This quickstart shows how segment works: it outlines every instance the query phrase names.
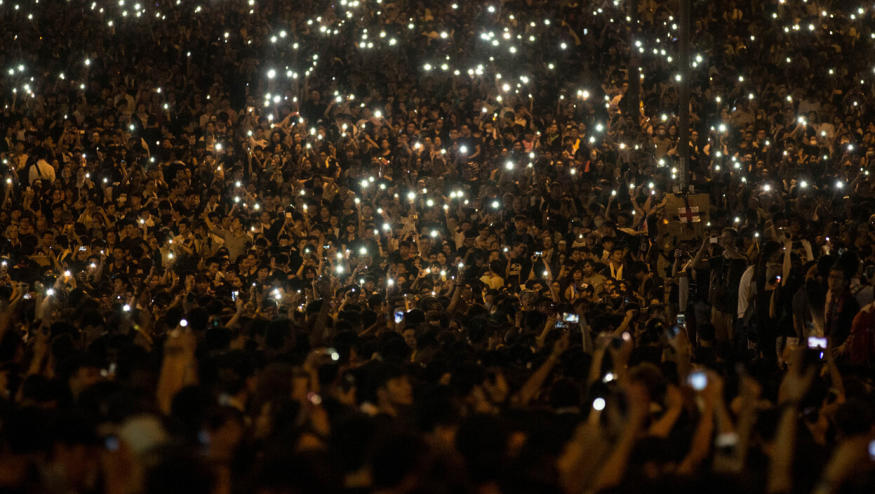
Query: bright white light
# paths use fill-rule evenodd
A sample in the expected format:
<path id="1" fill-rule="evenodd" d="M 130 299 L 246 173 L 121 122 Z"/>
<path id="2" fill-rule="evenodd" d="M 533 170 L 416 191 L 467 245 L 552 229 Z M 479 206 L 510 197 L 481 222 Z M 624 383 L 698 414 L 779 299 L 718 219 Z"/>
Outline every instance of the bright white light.
<path id="1" fill-rule="evenodd" d="M 601 411 L 605 409 L 606 403 L 605 399 L 601 397 L 597 397 L 593 402 L 592 406 L 595 411 Z"/>

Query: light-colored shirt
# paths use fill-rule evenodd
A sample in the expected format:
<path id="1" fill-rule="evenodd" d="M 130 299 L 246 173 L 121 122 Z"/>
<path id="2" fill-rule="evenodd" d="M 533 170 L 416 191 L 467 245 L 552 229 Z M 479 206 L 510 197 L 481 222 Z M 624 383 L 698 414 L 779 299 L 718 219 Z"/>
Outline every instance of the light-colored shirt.
<path id="1" fill-rule="evenodd" d="M 38 179 L 48 183 L 53 183 L 56 177 L 54 168 L 46 160 L 40 159 L 28 169 L 28 183 L 32 185 L 34 181 Z"/>
<path id="2" fill-rule="evenodd" d="M 497 275 L 493 273 L 485 273 L 480 279 L 481 283 L 482 282 L 491 289 L 501 289 L 504 285 L 504 279 Z"/>
<path id="3" fill-rule="evenodd" d="M 752 298 L 755 294 L 755 286 L 753 278 L 754 270 L 754 266 L 752 265 L 745 270 L 740 279 L 738 290 L 738 297 L 737 314 L 739 319 L 743 319 L 750 305 Z"/>

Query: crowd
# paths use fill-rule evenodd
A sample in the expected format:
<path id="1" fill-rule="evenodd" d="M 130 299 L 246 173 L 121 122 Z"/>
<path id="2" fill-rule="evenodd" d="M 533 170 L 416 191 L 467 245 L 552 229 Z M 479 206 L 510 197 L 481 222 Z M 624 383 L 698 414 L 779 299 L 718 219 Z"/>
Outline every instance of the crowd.
<path id="1" fill-rule="evenodd" d="M 875 186 L 868 172 L 875 155 L 875 69 L 869 53 L 875 38 L 875 8 L 836 0 L 693 1 L 689 190 L 679 168 L 677 2 L 627 1 L 245 0 L 136 2 L 0 1 L 0 190 L 0 485 L 4 492 L 184 493 L 304 493 L 761 492 L 770 494 L 871 492 L 875 481 Z M 707 195 L 695 221 L 669 204 Z"/>

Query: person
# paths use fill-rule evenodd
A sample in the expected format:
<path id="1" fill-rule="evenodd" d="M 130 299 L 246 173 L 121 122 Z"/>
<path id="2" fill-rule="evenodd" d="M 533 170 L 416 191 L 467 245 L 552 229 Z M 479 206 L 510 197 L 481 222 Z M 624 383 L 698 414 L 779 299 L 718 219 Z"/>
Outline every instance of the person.
<path id="1" fill-rule="evenodd" d="M 506 267 L 500 261 L 496 260 L 489 263 L 489 271 L 482 276 L 480 280 L 484 285 L 491 289 L 496 290 L 500 289 L 505 285 L 505 281 L 501 275 L 506 271 Z"/>
<path id="2" fill-rule="evenodd" d="M 850 334 L 843 344 L 836 347 L 834 351 L 839 357 L 845 359 L 852 364 L 862 366 L 870 364 L 875 356 L 875 304 L 871 303 L 863 308 L 856 315 L 852 323 Z"/>
<path id="3" fill-rule="evenodd" d="M 721 253 L 709 259 L 710 276 L 709 295 L 712 308 L 711 321 L 715 328 L 718 343 L 726 345 L 734 342 L 734 331 L 735 319 L 738 303 L 738 288 L 747 265 L 745 258 L 738 250 L 738 234 L 733 228 L 726 228 L 720 235 L 718 245 L 722 249 Z"/>
<path id="4" fill-rule="evenodd" d="M 36 182 L 52 184 L 56 180 L 55 170 L 44 158 L 40 157 L 31 163 L 27 169 L 28 171 L 28 180 L 31 186 Z"/>
<path id="5" fill-rule="evenodd" d="M 852 256 L 848 255 L 839 258 L 829 272 L 828 280 L 828 288 L 824 312 L 824 323 L 823 332 L 830 340 L 833 346 L 840 347 L 846 342 L 851 330 L 851 325 L 860 308 L 855 299 L 851 294 L 849 288 L 851 275 L 857 271 L 857 260 Z"/>

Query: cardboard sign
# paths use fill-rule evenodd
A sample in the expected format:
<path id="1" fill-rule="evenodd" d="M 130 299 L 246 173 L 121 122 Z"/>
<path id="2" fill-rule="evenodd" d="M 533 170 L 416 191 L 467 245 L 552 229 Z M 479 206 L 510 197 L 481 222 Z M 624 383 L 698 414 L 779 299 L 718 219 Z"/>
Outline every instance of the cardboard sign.
<path id="1" fill-rule="evenodd" d="M 703 237 L 707 228 L 706 226 L 710 220 L 709 212 L 710 208 L 709 196 L 705 194 L 691 194 L 686 196 L 671 194 L 667 194 L 665 208 L 659 230 L 664 235 L 670 236 L 682 241 L 698 239 Z"/>

